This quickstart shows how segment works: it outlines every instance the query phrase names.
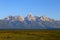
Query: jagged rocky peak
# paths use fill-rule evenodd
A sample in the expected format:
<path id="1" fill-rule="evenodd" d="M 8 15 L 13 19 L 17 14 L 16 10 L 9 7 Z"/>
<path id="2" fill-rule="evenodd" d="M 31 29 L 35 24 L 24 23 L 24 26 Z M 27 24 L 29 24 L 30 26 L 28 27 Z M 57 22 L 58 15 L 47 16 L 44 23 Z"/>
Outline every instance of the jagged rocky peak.
<path id="1" fill-rule="evenodd" d="M 27 15 L 27 19 L 30 21 L 35 21 L 35 16 L 32 15 L 32 13 L 30 13 Z"/>
<path id="2" fill-rule="evenodd" d="M 13 18 L 13 16 L 9 16 L 5 17 L 5 20 L 12 20 Z"/>
<path id="3" fill-rule="evenodd" d="M 24 18 L 21 16 L 14 16 L 13 20 L 18 21 L 24 21 Z"/>
<path id="4" fill-rule="evenodd" d="M 52 19 L 51 19 L 45 16 L 41 16 L 40 19 L 40 20 L 45 21 L 50 21 L 50 22 L 54 20 Z"/>
<path id="5" fill-rule="evenodd" d="M 51 22 L 55 20 L 49 18 L 45 16 L 37 17 L 39 16 L 33 16 L 31 12 L 26 16 L 28 17 L 23 18 L 25 17 L 19 16 L 8 16 L 4 19 L 6 20 L 13 21 L 21 21 L 22 22 L 26 20 L 29 21 L 41 21 L 39 20 L 43 21 L 47 21 Z"/>
<path id="6" fill-rule="evenodd" d="M 20 16 L 18 17 L 17 17 L 19 21 L 23 22 L 24 21 L 24 17 Z"/>
<path id="7" fill-rule="evenodd" d="M 31 12 L 26 16 L 29 17 L 33 17 L 32 13 Z"/>
<path id="8" fill-rule="evenodd" d="M 24 21 L 24 18 L 21 16 L 8 16 L 4 19 L 6 20 L 15 21 Z"/>

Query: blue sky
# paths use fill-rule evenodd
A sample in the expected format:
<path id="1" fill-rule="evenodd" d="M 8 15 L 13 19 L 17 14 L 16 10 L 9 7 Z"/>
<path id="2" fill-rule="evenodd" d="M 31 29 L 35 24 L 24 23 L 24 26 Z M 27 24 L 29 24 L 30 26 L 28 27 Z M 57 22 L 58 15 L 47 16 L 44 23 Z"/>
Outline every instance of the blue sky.
<path id="1" fill-rule="evenodd" d="M 29 14 L 29 12 L 32 12 L 33 15 L 39 16 L 46 15 L 48 17 L 55 19 L 60 19 L 60 0 L 0 0 L 0 18 L 3 18 L 10 15 L 15 16 L 16 15 L 20 15 L 24 17 L 28 15 L 26 14 Z"/>

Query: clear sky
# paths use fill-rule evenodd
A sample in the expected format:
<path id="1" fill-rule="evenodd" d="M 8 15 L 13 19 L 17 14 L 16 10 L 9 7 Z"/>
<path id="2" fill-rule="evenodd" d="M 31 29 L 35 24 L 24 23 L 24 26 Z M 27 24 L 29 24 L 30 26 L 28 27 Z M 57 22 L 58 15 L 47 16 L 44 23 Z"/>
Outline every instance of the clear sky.
<path id="1" fill-rule="evenodd" d="M 29 14 L 29 12 L 32 12 L 33 15 L 39 16 L 46 15 L 48 17 L 55 19 L 60 19 L 60 0 L 0 0 L 0 18 L 3 18 L 10 15 L 15 16 L 16 15 L 20 15 L 24 17 L 28 15 L 26 14 Z"/>

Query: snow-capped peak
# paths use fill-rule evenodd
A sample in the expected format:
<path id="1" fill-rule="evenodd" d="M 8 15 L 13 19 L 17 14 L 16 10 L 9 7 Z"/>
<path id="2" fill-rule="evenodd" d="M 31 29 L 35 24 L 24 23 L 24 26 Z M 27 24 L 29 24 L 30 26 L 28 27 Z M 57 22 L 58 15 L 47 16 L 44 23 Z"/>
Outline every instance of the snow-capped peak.
<path id="1" fill-rule="evenodd" d="M 24 21 L 24 18 L 21 16 L 8 16 L 4 19 L 6 20 L 13 21 Z"/>
<path id="2" fill-rule="evenodd" d="M 19 18 L 18 16 L 18 20 L 22 22 L 24 21 L 24 17 L 20 16 Z"/>
<path id="3" fill-rule="evenodd" d="M 8 16 L 4 19 L 7 20 L 12 20 L 13 18 L 13 16 Z"/>
<path id="4" fill-rule="evenodd" d="M 27 19 L 30 21 L 35 21 L 35 18 L 31 13 L 27 15 Z"/>
<path id="5" fill-rule="evenodd" d="M 54 19 L 51 19 L 45 16 L 42 16 L 41 15 L 40 20 L 45 21 L 52 21 Z"/>

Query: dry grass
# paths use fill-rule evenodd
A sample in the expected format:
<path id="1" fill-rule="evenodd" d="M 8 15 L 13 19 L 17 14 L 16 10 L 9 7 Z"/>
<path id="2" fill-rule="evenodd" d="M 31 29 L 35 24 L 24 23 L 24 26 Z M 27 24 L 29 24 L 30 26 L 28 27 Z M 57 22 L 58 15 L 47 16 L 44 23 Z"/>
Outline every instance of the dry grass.
<path id="1" fill-rule="evenodd" d="M 0 30 L 0 40 L 60 40 L 60 30 Z"/>

